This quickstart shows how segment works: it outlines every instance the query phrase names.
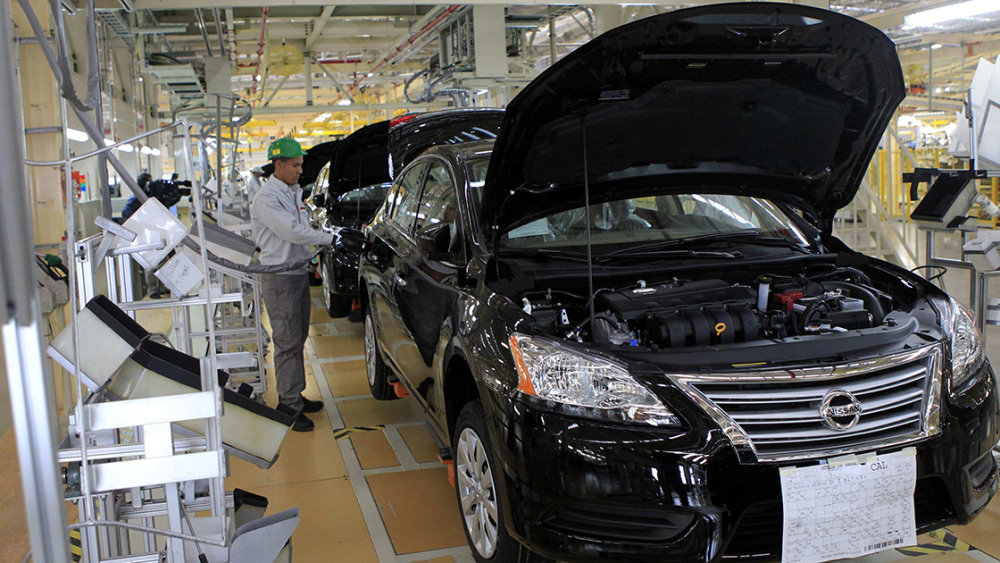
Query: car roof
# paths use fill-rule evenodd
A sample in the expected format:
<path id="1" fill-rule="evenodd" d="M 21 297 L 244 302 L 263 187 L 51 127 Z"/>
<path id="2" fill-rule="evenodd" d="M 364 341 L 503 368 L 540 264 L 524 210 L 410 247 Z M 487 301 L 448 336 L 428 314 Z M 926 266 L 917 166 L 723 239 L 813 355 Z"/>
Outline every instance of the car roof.
<path id="1" fill-rule="evenodd" d="M 430 148 L 423 152 L 420 156 L 435 154 L 454 163 L 471 160 L 488 159 L 492 151 L 493 144 L 493 140 L 486 141 L 476 141 L 467 143 L 439 145 Z"/>

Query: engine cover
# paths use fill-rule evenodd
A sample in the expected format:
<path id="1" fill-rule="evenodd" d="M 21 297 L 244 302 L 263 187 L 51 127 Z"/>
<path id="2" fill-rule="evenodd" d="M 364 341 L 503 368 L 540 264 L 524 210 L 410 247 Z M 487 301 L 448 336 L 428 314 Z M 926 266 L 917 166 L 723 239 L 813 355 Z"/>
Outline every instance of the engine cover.
<path id="1" fill-rule="evenodd" d="M 695 281 L 602 293 L 597 296 L 595 304 L 598 310 L 608 310 L 625 320 L 635 320 L 655 311 L 669 311 L 716 306 L 752 305 L 756 304 L 756 292 L 748 286 L 728 284 L 720 279 Z"/>
<path id="2" fill-rule="evenodd" d="M 729 284 L 721 280 L 702 280 L 697 281 L 605 293 L 598 295 L 597 308 L 608 311 L 639 326 L 645 343 L 670 348 L 724 344 L 757 340 L 761 332 L 761 322 L 755 309 L 756 293 L 751 287 Z"/>

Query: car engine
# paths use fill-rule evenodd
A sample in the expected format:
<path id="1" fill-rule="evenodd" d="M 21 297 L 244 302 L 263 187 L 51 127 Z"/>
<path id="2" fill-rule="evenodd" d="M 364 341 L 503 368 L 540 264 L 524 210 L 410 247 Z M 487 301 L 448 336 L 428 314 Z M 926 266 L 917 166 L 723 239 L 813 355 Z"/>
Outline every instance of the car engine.
<path id="1" fill-rule="evenodd" d="M 533 316 L 539 329 L 583 341 L 624 346 L 641 346 L 656 350 L 734 344 L 762 340 L 864 329 L 882 325 L 886 308 L 891 306 L 892 298 L 863 283 L 796 276 L 761 275 L 752 284 L 727 282 L 721 279 L 679 280 L 653 285 L 640 281 L 627 288 L 606 288 L 597 291 L 594 298 L 595 316 L 591 327 L 589 314 L 579 306 L 579 296 L 562 291 L 548 290 L 542 299 L 523 297 L 524 311 Z"/>

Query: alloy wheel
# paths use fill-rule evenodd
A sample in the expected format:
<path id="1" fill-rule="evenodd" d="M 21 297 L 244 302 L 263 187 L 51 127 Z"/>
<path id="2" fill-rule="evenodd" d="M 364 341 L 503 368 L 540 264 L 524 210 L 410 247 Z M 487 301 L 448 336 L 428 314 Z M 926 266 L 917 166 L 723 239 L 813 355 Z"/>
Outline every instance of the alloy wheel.
<path id="1" fill-rule="evenodd" d="M 369 313 L 365 315 L 365 355 L 367 376 L 370 386 L 375 387 L 376 369 L 376 356 L 377 352 L 375 338 L 375 332 L 371 314 Z"/>
<path id="2" fill-rule="evenodd" d="M 499 533 L 499 522 L 496 491 L 492 471 L 482 440 L 472 428 L 465 428 L 460 435 L 457 446 L 456 475 L 463 520 L 472 543 L 481 557 L 488 559 L 496 552 Z"/>
<path id="3" fill-rule="evenodd" d="M 322 266 L 322 274 L 321 276 L 322 282 L 324 303 L 328 312 L 332 310 L 331 296 L 332 288 L 329 279 L 329 270 L 326 266 Z"/>

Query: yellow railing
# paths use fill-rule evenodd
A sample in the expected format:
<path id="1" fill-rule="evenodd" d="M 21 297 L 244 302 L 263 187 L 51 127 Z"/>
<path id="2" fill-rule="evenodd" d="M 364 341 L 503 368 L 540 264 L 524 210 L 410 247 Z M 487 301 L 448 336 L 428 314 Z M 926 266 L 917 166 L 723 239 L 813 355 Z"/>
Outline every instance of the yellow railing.
<path id="1" fill-rule="evenodd" d="M 902 181 L 903 173 L 912 172 L 914 167 L 894 142 L 891 149 L 879 149 L 869 167 L 867 179 L 890 218 L 908 222 L 910 213 L 918 201 L 911 201 L 909 195 L 910 186 Z M 934 148 L 912 149 L 910 152 L 920 168 L 964 168 L 965 164 L 949 155 L 945 147 Z M 922 197 L 926 191 L 927 185 L 920 185 L 918 189 L 918 196 Z"/>

